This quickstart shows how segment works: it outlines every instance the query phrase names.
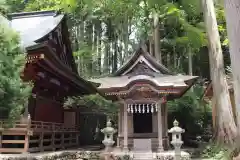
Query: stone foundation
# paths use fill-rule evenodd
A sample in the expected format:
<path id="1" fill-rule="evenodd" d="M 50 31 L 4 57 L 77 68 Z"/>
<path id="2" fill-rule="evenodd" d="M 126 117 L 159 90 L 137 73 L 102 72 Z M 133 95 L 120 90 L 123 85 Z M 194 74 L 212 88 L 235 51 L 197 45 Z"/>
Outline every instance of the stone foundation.
<path id="1" fill-rule="evenodd" d="M 103 152 L 99 151 L 60 151 L 58 152 L 45 153 L 27 154 L 7 155 L 0 155 L 0 159 L 3 160 L 105 160 L 105 156 Z M 130 153 L 126 154 L 122 152 L 113 152 L 108 155 L 109 159 L 107 160 L 134 160 L 134 153 L 132 152 L 128 152 Z M 166 152 L 158 153 L 148 153 L 153 155 L 153 160 L 174 160 L 174 151 L 164 151 Z M 181 152 L 182 157 L 181 160 L 191 160 L 190 156 L 189 154 L 185 152 Z"/>
<path id="2" fill-rule="evenodd" d="M 99 151 L 61 151 L 57 152 L 48 153 L 30 154 L 25 154 L 7 155 L 0 155 L 0 159 L 3 160 L 97 160 L 104 159 L 104 155 Z M 124 154 L 118 155 L 111 154 L 109 160 L 130 160 L 132 159 L 128 157 L 130 156 Z"/>

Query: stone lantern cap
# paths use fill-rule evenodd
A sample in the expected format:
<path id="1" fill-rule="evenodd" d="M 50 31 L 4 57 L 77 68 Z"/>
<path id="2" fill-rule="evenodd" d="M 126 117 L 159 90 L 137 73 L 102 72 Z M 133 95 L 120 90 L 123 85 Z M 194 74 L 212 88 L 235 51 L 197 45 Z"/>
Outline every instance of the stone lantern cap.
<path id="1" fill-rule="evenodd" d="M 184 133 L 185 131 L 185 130 L 179 127 L 179 123 L 176 119 L 173 123 L 173 127 L 167 132 L 170 133 L 176 133 L 174 134 Z"/>

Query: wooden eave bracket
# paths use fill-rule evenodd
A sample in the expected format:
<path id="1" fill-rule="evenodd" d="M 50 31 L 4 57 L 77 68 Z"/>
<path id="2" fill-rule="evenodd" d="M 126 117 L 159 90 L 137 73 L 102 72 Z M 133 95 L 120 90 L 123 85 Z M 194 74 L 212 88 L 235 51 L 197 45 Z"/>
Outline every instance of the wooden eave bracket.
<path id="1" fill-rule="evenodd" d="M 36 54 L 38 55 L 34 54 L 36 55 L 27 55 L 26 59 L 27 63 L 35 63 L 39 60 L 44 59 L 45 55 L 44 57 L 44 54 Z"/>

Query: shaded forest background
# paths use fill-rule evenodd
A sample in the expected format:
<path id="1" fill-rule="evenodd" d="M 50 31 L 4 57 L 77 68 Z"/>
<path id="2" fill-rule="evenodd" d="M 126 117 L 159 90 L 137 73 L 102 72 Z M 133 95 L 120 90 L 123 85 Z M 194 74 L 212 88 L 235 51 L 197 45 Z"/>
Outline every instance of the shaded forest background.
<path id="1" fill-rule="evenodd" d="M 203 16 L 199 0 L 106 0 L 64 0 L 60 1 L 56 0 L 7 0 L 1 10 L 6 13 L 11 12 L 36 11 L 45 10 L 58 10 L 69 14 L 69 28 L 71 35 L 72 45 L 76 62 L 80 76 L 86 77 L 99 76 L 109 74 L 117 70 L 126 60 L 140 44 L 140 41 L 148 41 L 152 43 L 159 41 L 160 52 L 155 57 L 163 62 L 162 63 L 174 72 L 197 75 L 204 79 L 209 79 L 209 65 L 207 43 L 203 21 Z M 217 5 L 216 8 L 219 27 L 224 53 L 226 66 L 230 64 L 226 35 L 226 26 L 223 8 L 221 5 Z M 158 15 L 158 26 L 154 25 L 154 15 Z"/>
<path id="2" fill-rule="evenodd" d="M 186 130 L 188 134 L 194 137 L 204 134 L 204 130 L 211 124 L 211 106 L 204 104 L 201 100 L 203 93 L 205 82 L 210 80 L 210 75 L 208 51 L 208 45 L 204 23 L 203 14 L 199 0 L 60 0 L 0 0 L 0 9 L 1 13 L 6 14 L 12 12 L 55 10 L 68 14 L 68 24 L 72 46 L 78 70 L 80 76 L 85 78 L 98 77 L 113 73 L 123 64 L 139 45 L 143 41 L 148 41 L 151 52 L 159 62 L 163 63 L 167 68 L 176 73 L 195 75 L 200 77 L 199 82 L 195 85 L 194 89 L 190 91 L 182 98 L 168 103 L 169 109 L 169 126 L 172 126 L 172 119 L 177 118 Z M 216 4 L 216 11 L 224 58 L 225 67 L 229 66 L 230 62 L 228 44 L 228 40 L 226 37 L 226 25 L 223 7 L 221 4 Z"/>

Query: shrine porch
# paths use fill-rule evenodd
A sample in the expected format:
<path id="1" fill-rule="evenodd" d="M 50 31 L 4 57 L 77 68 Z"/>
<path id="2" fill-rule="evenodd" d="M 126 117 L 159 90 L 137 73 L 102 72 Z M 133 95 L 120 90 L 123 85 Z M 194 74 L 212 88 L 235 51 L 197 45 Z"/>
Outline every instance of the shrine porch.
<path id="1" fill-rule="evenodd" d="M 145 142 L 139 141 L 142 140 L 149 144 L 147 148 L 150 147 L 152 151 L 157 151 L 159 152 L 164 150 L 168 150 L 169 146 L 169 140 L 167 130 L 168 132 L 167 119 L 167 108 L 165 104 L 160 102 L 155 102 L 151 101 L 150 103 L 137 103 L 137 101 L 132 102 L 126 102 L 125 100 L 125 105 L 121 107 L 119 112 L 118 119 L 119 124 L 118 125 L 118 139 L 117 146 L 125 150 L 133 150 L 137 139 L 140 144 Z"/>
<path id="2" fill-rule="evenodd" d="M 22 122 L 24 121 L 18 121 L 12 126 L 14 127 L 7 128 L 4 126 L 8 123 L 5 121 L 0 121 L 0 153 L 29 153 L 47 151 L 51 151 L 69 148 L 78 146 L 78 138 L 79 132 L 77 127 L 75 126 L 68 127 L 62 123 L 56 123 L 37 121 L 32 121 L 29 123 L 28 121 Z"/>

